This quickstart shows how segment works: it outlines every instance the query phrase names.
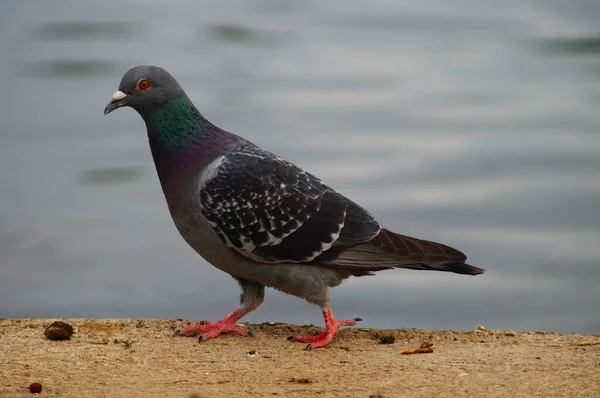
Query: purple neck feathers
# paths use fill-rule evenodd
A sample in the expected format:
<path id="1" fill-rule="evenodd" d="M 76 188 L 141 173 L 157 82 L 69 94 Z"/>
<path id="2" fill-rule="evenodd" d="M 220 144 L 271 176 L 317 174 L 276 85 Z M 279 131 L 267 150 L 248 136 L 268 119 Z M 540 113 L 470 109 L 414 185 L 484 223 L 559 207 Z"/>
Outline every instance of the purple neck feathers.
<path id="1" fill-rule="evenodd" d="M 159 109 L 155 109 L 151 114 L 142 115 L 146 124 L 151 151 L 162 187 L 169 203 L 179 195 L 184 183 L 190 178 L 194 178 L 194 173 L 199 173 L 200 168 L 222 153 L 224 149 L 234 143 L 242 140 L 242 138 L 219 128 L 205 119 L 186 96 L 173 101 Z"/>

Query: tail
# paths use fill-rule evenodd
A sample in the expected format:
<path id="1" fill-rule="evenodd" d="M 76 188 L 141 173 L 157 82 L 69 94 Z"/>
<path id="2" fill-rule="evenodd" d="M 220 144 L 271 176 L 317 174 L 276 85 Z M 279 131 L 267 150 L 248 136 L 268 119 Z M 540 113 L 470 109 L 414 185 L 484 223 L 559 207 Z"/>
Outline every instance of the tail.
<path id="1" fill-rule="evenodd" d="M 461 251 L 447 245 L 435 242 L 410 237 L 398 234 L 383 228 L 380 234 L 381 238 L 394 246 L 397 255 L 410 257 L 415 260 L 416 264 L 412 264 L 407 266 L 403 265 L 398 266 L 401 268 L 407 268 L 448 272 L 466 275 L 478 275 L 484 273 L 485 269 L 469 265 L 465 263 L 467 256 Z"/>
<path id="2" fill-rule="evenodd" d="M 477 275 L 482 274 L 487 270 L 461 262 L 454 262 L 452 263 L 447 263 L 431 264 L 424 267 L 423 269 L 428 270 L 440 271 L 447 272 L 451 272 L 459 274 L 468 275 Z"/>
<path id="3" fill-rule="evenodd" d="M 336 248 L 336 257 L 332 259 L 322 262 L 323 265 L 346 268 L 355 276 L 368 275 L 375 271 L 393 268 L 404 268 L 418 270 L 430 270 L 456 273 L 466 275 L 478 275 L 484 273 L 485 269 L 465 264 L 467 257 L 460 251 L 444 244 L 424 240 L 398 234 L 383 228 L 379 234 L 368 241 L 356 245 Z"/>

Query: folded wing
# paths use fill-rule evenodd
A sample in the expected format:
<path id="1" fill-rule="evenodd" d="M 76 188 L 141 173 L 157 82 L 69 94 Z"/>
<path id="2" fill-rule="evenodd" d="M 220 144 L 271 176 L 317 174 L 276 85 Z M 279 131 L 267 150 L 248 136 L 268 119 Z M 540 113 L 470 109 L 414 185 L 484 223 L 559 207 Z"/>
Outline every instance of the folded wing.
<path id="1" fill-rule="evenodd" d="M 416 269 L 445 271 L 471 274 L 484 272 L 478 268 L 464 264 L 466 257 L 462 252 L 445 245 L 400 235 L 382 228 L 372 215 L 363 208 L 327 186 L 321 180 L 279 157 L 248 143 L 237 150 L 222 156 L 209 165 L 200 178 L 200 199 L 202 214 L 225 243 L 243 255 L 263 263 L 306 263 L 329 267 L 344 268 L 354 275 L 366 275 L 374 271 L 398 267 Z"/>

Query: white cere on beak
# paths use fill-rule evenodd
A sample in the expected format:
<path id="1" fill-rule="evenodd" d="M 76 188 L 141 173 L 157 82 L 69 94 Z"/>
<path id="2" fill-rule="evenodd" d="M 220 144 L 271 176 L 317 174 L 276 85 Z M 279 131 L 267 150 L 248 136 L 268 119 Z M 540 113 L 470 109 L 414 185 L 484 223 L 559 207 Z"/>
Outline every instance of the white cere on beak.
<path id="1" fill-rule="evenodd" d="M 112 99 L 115 101 L 119 101 L 125 98 L 126 96 L 126 94 L 121 91 L 117 91 L 112 95 Z"/>

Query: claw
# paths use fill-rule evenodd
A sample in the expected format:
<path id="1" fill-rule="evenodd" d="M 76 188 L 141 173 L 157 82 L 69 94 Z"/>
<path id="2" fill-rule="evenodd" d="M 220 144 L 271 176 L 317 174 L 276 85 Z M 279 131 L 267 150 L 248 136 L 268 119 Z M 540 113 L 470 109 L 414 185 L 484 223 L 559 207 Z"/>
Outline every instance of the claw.
<path id="1" fill-rule="evenodd" d="M 323 314 L 326 326 L 325 331 L 313 333 L 307 336 L 292 336 L 288 337 L 288 340 L 298 342 L 309 343 L 305 348 L 305 350 L 310 350 L 325 346 L 330 343 L 333 337 L 338 331 L 341 326 L 354 326 L 357 322 L 362 321 L 362 318 L 356 318 L 345 320 L 339 320 L 335 319 L 330 308 L 323 311 Z"/>
<path id="2" fill-rule="evenodd" d="M 216 337 L 225 332 L 232 332 L 247 336 L 253 337 L 254 335 L 251 330 L 236 326 L 236 324 L 243 316 L 257 308 L 260 304 L 260 302 L 253 302 L 248 305 L 235 310 L 224 318 L 216 322 L 211 322 L 203 319 L 194 325 L 189 325 L 175 331 L 172 336 L 196 337 L 199 343 Z"/>

